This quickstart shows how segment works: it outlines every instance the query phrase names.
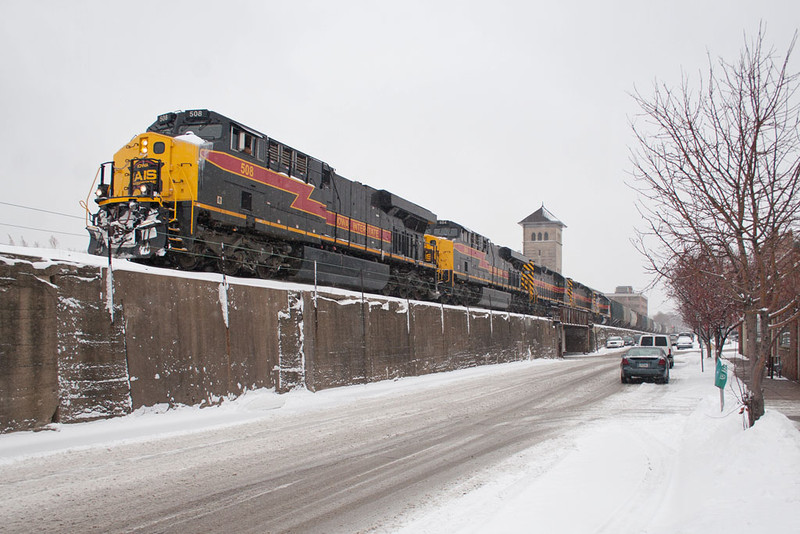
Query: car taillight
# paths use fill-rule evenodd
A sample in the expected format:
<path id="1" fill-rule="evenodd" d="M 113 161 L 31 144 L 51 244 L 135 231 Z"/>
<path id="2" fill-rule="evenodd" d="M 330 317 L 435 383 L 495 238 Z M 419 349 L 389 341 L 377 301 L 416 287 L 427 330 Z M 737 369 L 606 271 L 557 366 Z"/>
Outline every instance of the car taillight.
<path id="1" fill-rule="evenodd" d="M 659 359 L 659 366 L 661 367 L 665 367 L 667 362 L 667 360 L 663 357 Z"/>
<path id="2" fill-rule="evenodd" d="M 630 363 L 630 362 L 627 357 L 623 357 L 622 360 L 622 364 L 625 365 L 629 365 Z"/>

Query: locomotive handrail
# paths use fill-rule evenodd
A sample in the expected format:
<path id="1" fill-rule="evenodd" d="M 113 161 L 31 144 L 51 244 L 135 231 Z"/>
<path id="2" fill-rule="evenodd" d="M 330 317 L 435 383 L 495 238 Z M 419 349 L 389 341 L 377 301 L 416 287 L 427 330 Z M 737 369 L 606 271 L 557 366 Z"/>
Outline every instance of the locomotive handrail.
<path id="1" fill-rule="evenodd" d="M 101 173 L 102 165 L 98 169 L 94 178 L 92 185 L 85 201 L 81 201 L 79 204 L 85 209 L 86 213 L 86 217 L 85 222 L 88 227 L 89 225 L 89 219 L 92 215 L 89 206 L 89 199 L 94 191 L 98 177 Z"/>

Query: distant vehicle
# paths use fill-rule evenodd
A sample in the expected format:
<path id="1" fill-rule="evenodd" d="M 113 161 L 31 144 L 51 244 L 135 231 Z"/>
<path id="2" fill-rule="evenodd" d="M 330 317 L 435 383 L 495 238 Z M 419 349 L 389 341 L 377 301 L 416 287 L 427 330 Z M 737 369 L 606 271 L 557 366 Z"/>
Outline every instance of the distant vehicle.
<path id="1" fill-rule="evenodd" d="M 625 344 L 623 338 L 618 336 L 612 336 L 606 339 L 606 348 L 619 348 L 624 347 Z"/>
<path id="2" fill-rule="evenodd" d="M 632 346 L 636 345 L 636 339 L 632 336 L 623 336 L 623 338 L 625 346 Z"/>
<path id="3" fill-rule="evenodd" d="M 680 334 L 677 339 L 675 345 L 678 350 L 684 349 L 689 349 L 693 348 L 693 341 L 692 337 L 685 334 Z"/>
<path id="4" fill-rule="evenodd" d="M 666 384 L 669 383 L 670 367 L 666 352 L 662 347 L 658 346 L 644 347 L 638 346 L 629 348 L 622 356 L 620 367 L 620 377 L 623 384 L 629 383 L 635 379 L 648 380 L 652 380 L 658 383 Z"/>
<path id="5" fill-rule="evenodd" d="M 668 359 L 670 368 L 674 367 L 674 361 L 670 336 L 666 335 L 650 334 L 648 335 L 643 335 L 639 340 L 639 346 L 644 347 L 661 347 L 664 351 Z"/>
<path id="6" fill-rule="evenodd" d="M 675 345 L 677 341 L 678 335 L 676 334 L 670 334 L 669 337 L 671 344 L 671 345 Z"/>

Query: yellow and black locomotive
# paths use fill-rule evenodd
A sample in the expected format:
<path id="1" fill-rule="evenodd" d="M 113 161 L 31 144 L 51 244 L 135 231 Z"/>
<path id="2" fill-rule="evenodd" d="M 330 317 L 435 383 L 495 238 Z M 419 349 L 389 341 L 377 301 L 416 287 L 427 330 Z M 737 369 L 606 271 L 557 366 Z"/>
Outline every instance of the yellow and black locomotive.
<path id="1" fill-rule="evenodd" d="M 542 267 L 509 248 L 497 246 L 484 237 L 454 222 L 439 220 L 433 212 L 384 190 L 378 190 L 338 175 L 331 166 L 255 130 L 212 111 L 202 109 L 165 114 L 116 153 L 113 160 L 100 166 L 96 201 L 99 207 L 89 226 L 89 253 L 159 263 L 189 270 L 218 270 L 227 274 L 319 283 L 418 299 L 550 315 L 556 310 L 573 309 L 578 323 L 601 321 L 609 312 L 608 299 L 589 288 Z"/>

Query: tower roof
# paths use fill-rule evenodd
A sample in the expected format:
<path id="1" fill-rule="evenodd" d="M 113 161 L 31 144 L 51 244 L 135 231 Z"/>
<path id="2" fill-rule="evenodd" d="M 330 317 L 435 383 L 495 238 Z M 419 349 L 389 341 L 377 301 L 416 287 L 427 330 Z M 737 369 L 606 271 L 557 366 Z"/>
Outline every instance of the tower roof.
<path id="1" fill-rule="evenodd" d="M 521 225 L 529 223 L 539 223 L 556 224 L 566 228 L 564 223 L 560 221 L 542 204 L 540 208 L 518 223 Z"/>

